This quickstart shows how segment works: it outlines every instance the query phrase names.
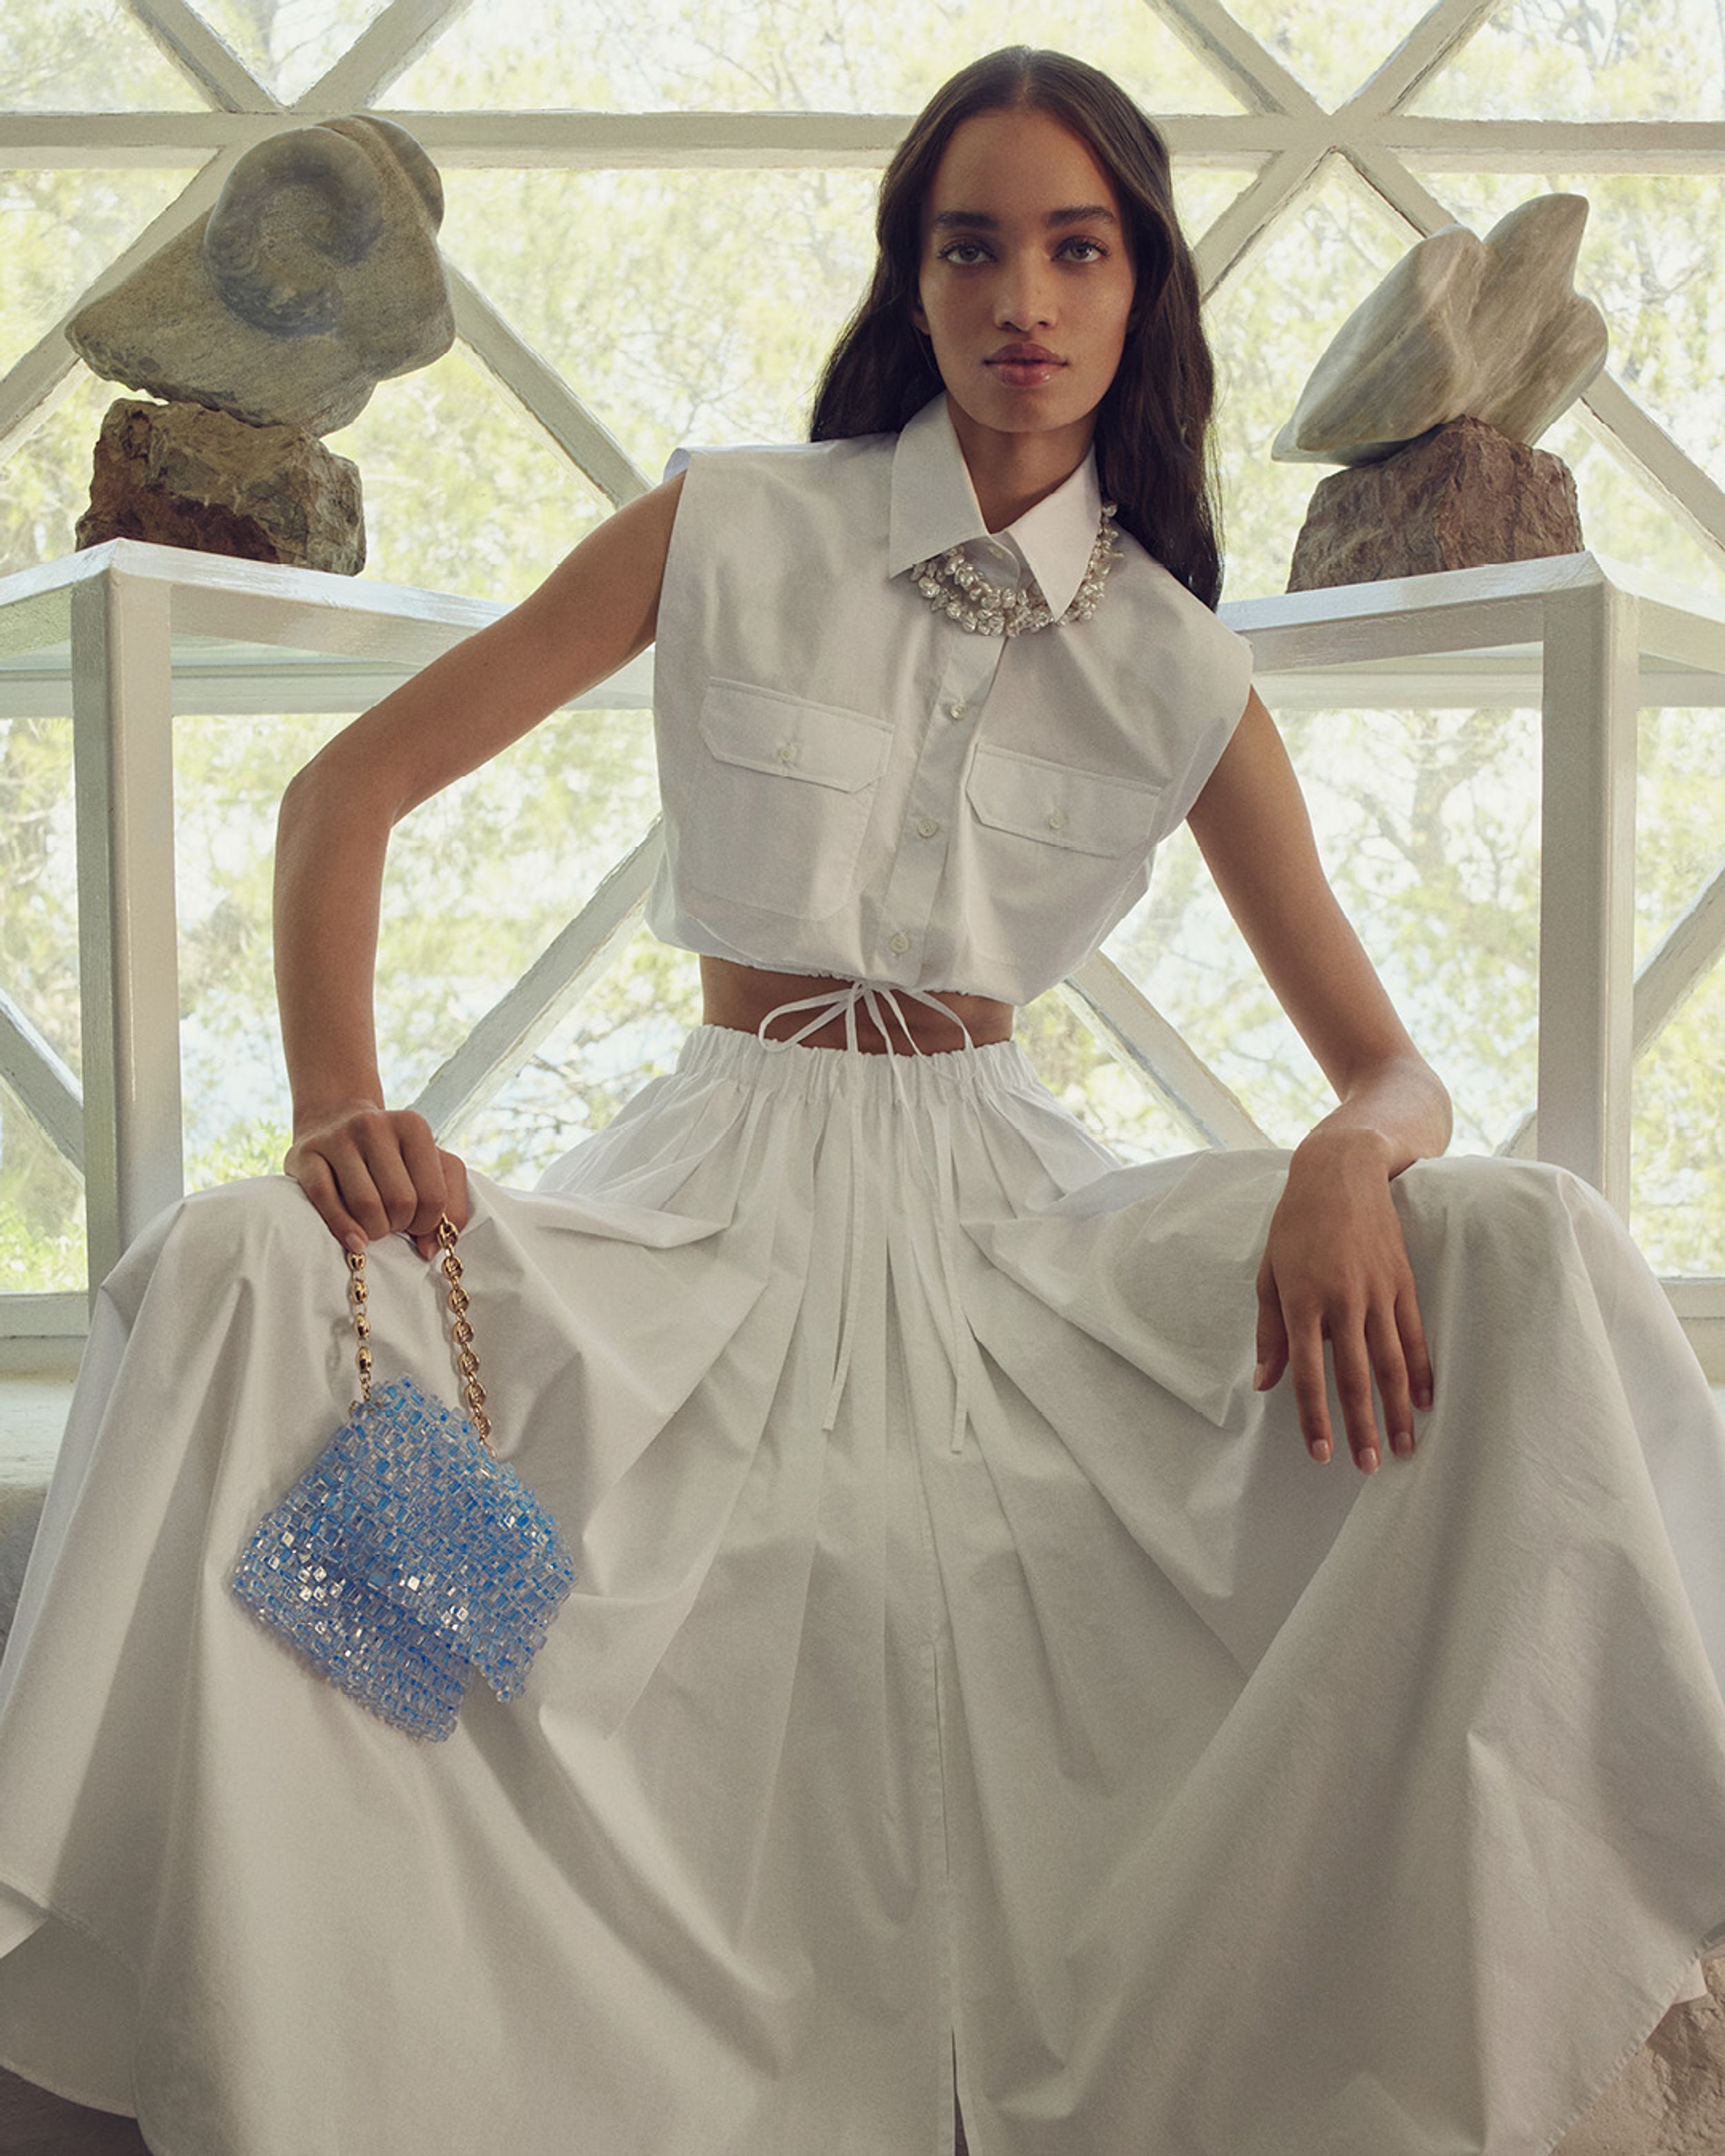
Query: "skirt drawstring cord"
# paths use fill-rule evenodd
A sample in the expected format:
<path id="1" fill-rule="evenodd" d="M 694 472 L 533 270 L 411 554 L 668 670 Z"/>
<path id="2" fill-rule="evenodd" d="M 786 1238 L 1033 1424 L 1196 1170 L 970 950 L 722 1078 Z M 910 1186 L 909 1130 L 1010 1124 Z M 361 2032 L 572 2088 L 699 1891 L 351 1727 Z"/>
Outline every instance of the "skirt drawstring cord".
<path id="1" fill-rule="evenodd" d="M 856 1017 L 859 1002 L 885 1039 L 889 1038 L 885 1005 L 889 1009 L 912 1051 L 927 1055 L 915 1040 L 898 998 L 906 994 L 958 1023 L 970 1049 L 977 1045 L 963 1020 L 929 992 L 857 979 L 841 990 L 783 1004 L 765 1015 L 757 1030 L 762 1046 L 775 1052 L 798 1045 L 834 1018 L 844 1016 L 848 1054 L 860 1054 Z M 954 1382 L 954 1416 L 949 1450 L 962 1454 L 968 1418 L 968 1331 L 963 1310 L 957 1276 L 956 1197 L 950 1120 L 943 1101 L 934 1114 L 935 1161 L 931 1168 L 918 1147 L 918 1159 L 934 1182 L 937 1232 L 948 1306 L 949 1350 Z M 822 1425 L 826 1431 L 833 1429 L 850 1368 L 860 1303 L 865 1227 L 860 1091 L 847 1086 L 850 1152 L 850 1240 L 839 1344 Z M 814 1014 L 784 1040 L 768 1039 L 765 1028 L 781 1015 L 802 1010 Z M 891 1081 L 901 1107 L 906 1105 L 897 1055 L 888 1049 Z"/>

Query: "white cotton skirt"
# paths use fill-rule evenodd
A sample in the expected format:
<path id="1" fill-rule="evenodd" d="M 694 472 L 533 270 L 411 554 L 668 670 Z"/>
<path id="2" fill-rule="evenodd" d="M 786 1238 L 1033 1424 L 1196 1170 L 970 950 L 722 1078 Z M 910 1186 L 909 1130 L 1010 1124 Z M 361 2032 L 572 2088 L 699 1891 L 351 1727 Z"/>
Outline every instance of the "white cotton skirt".
<path id="1" fill-rule="evenodd" d="M 1121 1167 L 1051 1098 L 1013 1043 L 917 1059 L 782 1046 L 702 1026 L 679 1062 L 526 1195 L 479 1180 L 462 1250 L 499 1448 L 565 1526 L 580 1578 L 516 1702 L 475 1685 L 446 1743 L 418 1743 L 317 1679 L 227 1591 L 252 1527 L 325 1445 L 353 1391 L 341 1255 L 295 1185 L 268 1179 L 192 1197 L 151 1225 L 105 1284 L 0 1683 L 0 2063 L 81 2102 L 135 2115 L 162 2156 L 950 2156 L 955 2078 L 974 2156 L 1545 2156 L 1635 2052 L 1725 1925 L 1725 1430 L 1663 1296 L 1609 1210 L 1555 1169 L 1465 1160 L 1418 1163 L 1395 1183 L 1437 1373 L 1416 1455 L 1370 1476 L 1306 1454 L 1288 1388 L 1254 1394 L 1254 1276 L 1286 1158 L 1266 1150 Z M 454 1397 L 438 1279 L 399 1238 L 373 1252 L 371 1303 L 380 1378 L 405 1368 Z"/>

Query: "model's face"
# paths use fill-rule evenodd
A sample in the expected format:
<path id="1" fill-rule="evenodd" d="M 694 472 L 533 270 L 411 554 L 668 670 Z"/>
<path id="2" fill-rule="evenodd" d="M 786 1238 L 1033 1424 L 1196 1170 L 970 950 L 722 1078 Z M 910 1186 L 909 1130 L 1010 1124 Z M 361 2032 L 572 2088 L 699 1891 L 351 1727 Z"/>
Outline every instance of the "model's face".
<path id="1" fill-rule="evenodd" d="M 927 333 L 959 427 L 1013 434 L 1065 433 L 1079 461 L 1094 430 L 1095 412 L 1118 367 L 1133 296 L 1134 273 L 1116 191 L 1086 145 L 1053 117 L 1037 110 L 997 110 L 966 120 L 950 138 L 925 204 L 918 300 L 911 311 L 916 327 Z"/>

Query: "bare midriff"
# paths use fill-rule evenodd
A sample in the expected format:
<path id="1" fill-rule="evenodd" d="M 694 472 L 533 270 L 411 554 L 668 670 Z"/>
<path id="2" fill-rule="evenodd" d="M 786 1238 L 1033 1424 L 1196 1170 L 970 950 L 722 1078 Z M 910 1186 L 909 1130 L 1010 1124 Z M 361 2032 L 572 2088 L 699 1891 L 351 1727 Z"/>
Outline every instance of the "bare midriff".
<path id="1" fill-rule="evenodd" d="M 901 989 L 897 999 L 911 1037 L 908 1042 L 888 1013 L 890 1036 L 885 1039 L 860 1001 L 854 1009 L 857 1046 L 865 1052 L 937 1053 L 964 1049 L 966 1028 L 973 1044 L 982 1045 L 1011 1040 L 1014 1012 L 1013 1004 L 973 994 L 932 990 L 939 1003 L 957 1015 L 952 1023 Z M 782 1004 L 849 988 L 849 978 L 770 971 L 703 955 L 700 960 L 704 998 L 703 1019 L 707 1024 L 756 1033 L 768 1014 Z M 842 1014 L 804 1037 L 804 1045 L 843 1049 L 848 1045 L 846 1019 Z M 793 1035 L 814 1013 L 783 1012 L 767 1028 L 767 1038 L 783 1040 Z"/>

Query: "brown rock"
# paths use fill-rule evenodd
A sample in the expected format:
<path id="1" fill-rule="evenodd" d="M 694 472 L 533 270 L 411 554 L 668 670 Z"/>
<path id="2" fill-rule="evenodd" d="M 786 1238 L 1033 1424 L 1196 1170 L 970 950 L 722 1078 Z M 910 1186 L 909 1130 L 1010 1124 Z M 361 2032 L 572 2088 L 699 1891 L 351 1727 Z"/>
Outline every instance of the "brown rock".
<path id="1" fill-rule="evenodd" d="M 96 444 L 90 507 L 76 525 L 75 544 L 80 549 L 119 536 L 351 575 L 362 568 L 366 555 L 360 479 L 357 465 L 328 450 L 314 434 L 289 425 L 254 426 L 199 404 L 120 399 L 109 408 Z"/>
<path id="2" fill-rule="evenodd" d="M 1316 489 L 1295 548 L 1287 587 L 1291 592 L 1580 552 L 1584 546 L 1573 475 L 1556 455 L 1515 442 L 1480 420 L 1465 417 L 1440 426 L 1382 461 L 1348 467 L 1325 478 Z"/>
<path id="3" fill-rule="evenodd" d="M 1553 2156 L 1717 2156 L 1725 2148 L 1725 1960 L 1705 1964 L 1710 1996 L 1672 2005 L 1650 2040 L 1584 2118 L 1561 2141 Z"/>

